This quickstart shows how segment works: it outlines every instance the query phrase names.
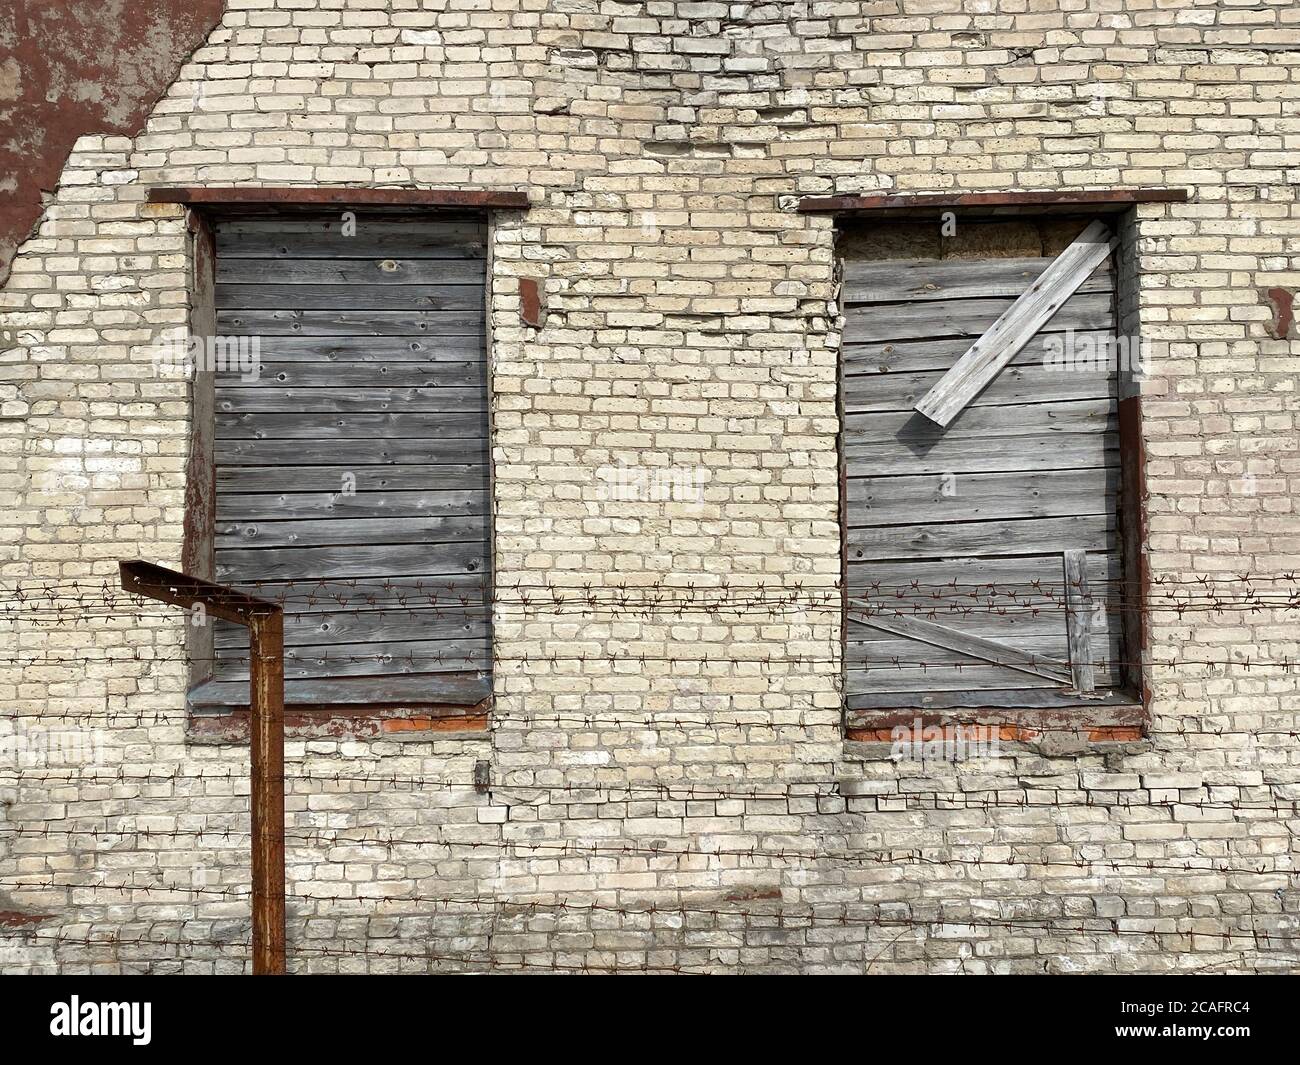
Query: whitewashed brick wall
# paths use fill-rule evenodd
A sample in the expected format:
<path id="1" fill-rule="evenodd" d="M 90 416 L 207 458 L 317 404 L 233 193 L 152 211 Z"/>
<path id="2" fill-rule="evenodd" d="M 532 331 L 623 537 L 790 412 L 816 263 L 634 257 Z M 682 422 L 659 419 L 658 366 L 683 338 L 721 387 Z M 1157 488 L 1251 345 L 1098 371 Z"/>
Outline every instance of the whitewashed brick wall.
<path id="1" fill-rule="evenodd" d="M 488 733 L 289 743 L 290 965 L 312 971 L 583 967 L 835 971 L 1036 972 L 1290 969 L 1300 961 L 1300 886 L 1296 885 L 1300 618 L 1295 608 L 1153 614 L 1151 737 L 1140 743 L 1006 743 L 1001 758 L 947 765 L 895 764 L 842 733 L 839 609 L 789 610 L 779 596 L 833 591 L 839 572 L 833 223 L 791 210 L 797 194 L 1183 186 L 1191 202 L 1137 208 L 1138 315 L 1144 335 L 1168 344 L 1144 388 L 1152 571 L 1157 583 L 1300 570 L 1299 340 L 1270 340 L 1266 287 L 1300 288 L 1300 9 L 1290 0 L 893 0 L 761 3 L 569 0 L 235 0 L 135 138 L 83 136 L 0 298 L 0 574 L 5 586 L 0 735 L 25 752 L 39 729 L 74 731 L 90 756 L 13 761 L 0 780 L 0 969 L 240 971 L 247 955 L 247 748 L 196 743 L 185 733 L 183 628 L 172 612 L 20 610 L 13 587 L 114 584 L 119 558 L 180 564 L 189 411 L 184 384 L 155 375 L 149 345 L 186 322 L 188 261 L 183 209 L 144 202 L 150 185 L 322 185 L 530 189 L 532 208 L 494 221 L 491 294 L 497 587 L 764 589 L 777 605 L 720 611 L 504 609 L 496 628 L 496 704 Z M 600 470 L 622 465 L 702 473 L 703 502 L 613 499 Z M 540 330 L 521 324 L 517 278 L 540 280 L 546 317 Z M 477 759 L 493 765 L 489 796 L 470 786 Z M 1254 665 L 1193 665 L 1216 655 Z"/>

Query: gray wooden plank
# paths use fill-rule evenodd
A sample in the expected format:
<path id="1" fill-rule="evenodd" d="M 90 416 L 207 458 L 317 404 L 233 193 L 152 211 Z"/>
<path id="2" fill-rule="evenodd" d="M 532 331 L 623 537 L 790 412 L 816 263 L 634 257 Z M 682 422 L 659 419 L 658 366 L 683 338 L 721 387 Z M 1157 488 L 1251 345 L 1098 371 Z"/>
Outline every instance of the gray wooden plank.
<path id="1" fill-rule="evenodd" d="M 490 633 L 485 607 L 480 607 L 473 616 L 462 609 L 442 609 L 370 611 L 287 612 L 284 617 L 284 638 L 286 646 L 328 646 L 334 644 L 370 645 L 380 650 L 388 642 L 486 639 Z M 214 646 L 221 650 L 243 652 L 248 648 L 248 631 L 244 626 L 222 623 L 214 629 Z"/>
<path id="2" fill-rule="evenodd" d="M 435 383 L 430 379 L 422 387 L 312 387 L 300 388 L 283 386 L 277 382 L 265 381 L 261 388 L 217 388 L 215 396 L 216 410 L 222 414 L 263 413 L 319 413 L 323 415 L 390 412 L 414 413 L 485 414 L 488 405 L 484 388 L 455 388 Z M 334 419 L 326 419 L 323 424 L 333 427 Z"/>
<path id="3" fill-rule="evenodd" d="M 1031 366 L 1007 366 L 968 406 L 1005 406 L 1052 402 L 1097 399 L 1115 396 L 1117 391 L 1116 373 L 1105 370 L 1065 370 L 1060 367 Z M 943 372 L 895 373 L 851 376 L 843 380 L 842 395 L 845 412 L 910 410 L 918 400 L 932 390 L 944 376 Z"/>
<path id="4" fill-rule="evenodd" d="M 1089 551 L 1115 550 L 1115 517 L 1110 513 L 1059 518 L 1023 519 L 947 523 L 921 526 L 850 527 L 846 532 L 846 556 L 849 561 L 935 559 L 976 555 L 985 557 L 1006 554 L 1048 554 L 1067 543 Z"/>
<path id="5" fill-rule="evenodd" d="M 356 472 L 360 483 L 362 474 L 358 467 L 372 466 L 377 474 L 385 465 L 446 464 L 461 466 L 482 463 L 488 449 L 483 436 L 457 437 L 427 436 L 423 437 L 380 439 L 332 439 L 318 448 L 304 447 L 301 439 L 218 439 L 214 448 L 220 478 L 224 467 L 233 465 L 254 466 L 299 466 L 319 465 L 335 470 L 339 468 Z M 275 491 L 286 487 L 278 481 L 272 486 Z M 304 490 L 311 485 L 303 483 Z"/>
<path id="6" fill-rule="evenodd" d="M 919 449 L 927 449 L 941 440 L 977 441 L 987 446 L 991 434 L 1007 437 L 1053 433 L 1074 433 L 1117 429 L 1117 404 L 1111 398 L 1026 405 L 1011 418 L 1000 408 L 971 408 L 964 412 L 945 430 L 915 412 L 873 412 L 844 415 L 844 437 L 847 444 L 856 444 L 871 441 L 900 441 Z"/>
<path id="7" fill-rule="evenodd" d="M 227 413 L 219 411 L 215 416 L 217 450 L 221 454 L 242 443 L 271 443 L 278 440 L 312 440 L 327 457 L 335 442 L 357 437 L 372 440 L 377 448 L 383 443 L 393 445 L 398 439 L 440 437 L 449 444 L 453 439 L 465 441 L 462 452 L 454 458 L 476 457 L 486 452 L 487 421 L 485 413 L 359 413 L 327 414 L 319 411 L 303 414 L 281 412 Z"/>
<path id="8" fill-rule="evenodd" d="M 366 611 L 380 610 L 387 605 L 402 608 L 432 608 L 449 611 L 482 607 L 488 600 L 489 575 L 481 572 L 473 574 L 423 574 L 370 578 L 337 578 L 247 581 L 234 578 L 229 582 L 232 587 L 282 603 L 286 609 L 298 613 L 325 613 L 354 608 Z"/>
<path id="9" fill-rule="evenodd" d="M 1067 433 L 1047 432 L 1035 436 L 1023 435 L 1001 441 L 999 446 L 979 447 L 967 436 L 939 439 L 929 446 L 914 444 L 906 439 L 846 443 L 843 448 L 846 469 L 851 475 L 946 474 L 987 473 L 1119 466 L 1118 434 L 1112 430 L 1087 433 Z"/>
<path id="10" fill-rule="evenodd" d="M 402 361 L 437 367 L 433 364 L 484 361 L 485 338 L 482 332 L 463 335 L 415 336 L 306 337 L 302 336 L 256 335 L 258 355 L 261 363 L 302 362 L 314 364 Z"/>
<path id="11" fill-rule="evenodd" d="M 985 297 L 1017 297 L 1039 278 L 1056 257 L 993 258 L 976 260 L 950 259 L 866 260 L 846 259 L 843 264 L 842 303 L 851 304 L 927 301 Z M 1078 289 L 1083 292 L 1110 292 L 1114 286 L 1114 273 L 1108 260 L 1097 267 Z"/>
<path id="12" fill-rule="evenodd" d="M 1095 686 L 1094 680 L 1092 619 L 1093 603 L 1088 580 L 1085 551 L 1071 547 L 1063 553 L 1063 563 L 1067 609 L 1068 655 L 1074 687 L 1081 692 L 1091 692 Z"/>
<path id="13" fill-rule="evenodd" d="M 218 332 L 227 336 L 256 335 L 287 335 L 328 337 L 343 336 L 362 336 L 479 335 L 484 329 L 484 312 L 480 308 L 430 311 L 316 310 L 258 309 L 217 311 Z"/>
<path id="14" fill-rule="evenodd" d="M 376 491 L 362 490 L 359 484 L 357 492 L 300 492 L 258 493 L 220 492 L 217 499 L 216 516 L 218 525 L 266 519 L 279 520 L 316 518 L 325 519 L 415 518 L 439 515 L 450 516 L 487 515 L 490 509 L 487 490 L 464 490 Z"/>
<path id="15" fill-rule="evenodd" d="M 1096 267 L 1107 257 L 1118 242 L 1102 222 L 1095 221 L 1060 255 L 921 400 L 917 402 L 915 409 L 944 427 L 980 394 L 1022 348 L 1028 344 L 1041 327 L 1061 310 Z"/>
<path id="16" fill-rule="evenodd" d="M 969 349 L 970 342 L 967 337 L 844 344 L 841 351 L 844 377 L 891 373 L 945 372 Z M 1113 344 L 1116 338 L 1113 330 L 1074 331 L 1070 342 L 1082 353 L 1114 351 Z M 1013 357 L 1011 365 L 1043 365 L 1047 354 L 1039 343 L 1031 343 Z M 1038 338 L 1055 340 L 1064 343 L 1064 328 L 1058 329 L 1059 317 L 1049 321 L 1039 332 Z"/>
<path id="17" fill-rule="evenodd" d="M 911 605 L 936 595 L 941 605 L 949 605 L 959 593 L 973 603 L 1010 603 L 1012 594 L 1040 601 L 1049 594 L 1064 607 L 1064 577 L 1059 550 L 1052 553 L 1010 557 L 964 558 L 933 562 L 849 562 L 848 567 L 848 589 L 851 596 L 870 598 L 875 603 L 897 603 L 899 609 L 911 609 Z M 1108 596 L 1119 595 L 1121 572 L 1120 560 L 1112 555 L 1090 553 L 1087 558 L 1089 583 L 1095 595 Z"/>
<path id="18" fill-rule="evenodd" d="M 301 547 L 340 544 L 381 544 L 486 542 L 488 521 L 485 515 L 459 515 L 358 517 L 332 516 L 314 519 L 280 519 L 272 501 L 262 519 L 235 521 L 217 519 L 215 533 L 216 550 L 241 547 Z"/>
<path id="19" fill-rule="evenodd" d="M 482 283 L 455 285 L 444 284 L 415 286 L 374 284 L 292 285 L 260 283 L 248 284 L 218 284 L 215 288 L 215 307 L 225 310 L 278 309 L 285 310 L 322 310 L 433 311 L 482 309 L 486 292 Z"/>
<path id="20" fill-rule="evenodd" d="M 220 221 L 213 227 L 218 262 L 224 257 L 287 259 L 295 260 L 321 258 L 484 259 L 486 252 L 486 227 L 482 222 L 466 221 L 431 222 L 385 219 L 356 212 L 356 230 L 353 236 L 343 236 L 343 211 L 330 217 L 254 219 Z"/>
<path id="21" fill-rule="evenodd" d="M 286 679 L 355 676 L 393 675 L 480 670 L 487 668 L 491 651 L 484 638 L 471 638 L 429 641 L 396 641 L 380 644 L 367 643 L 285 648 L 284 671 Z M 248 680 L 248 656 L 231 649 L 217 654 L 212 679 L 220 681 Z"/>
<path id="22" fill-rule="evenodd" d="M 486 571 L 487 545 L 482 541 L 431 545 L 377 545 L 258 549 L 219 549 L 215 553 L 217 583 L 320 578 L 367 577 L 376 578 L 429 572 L 452 575 Z"/>
<path id="23" fill-rule="evenodd" d="M 320 493 L 332 498 L 348 486 L 356 491 L 357 506 L 365 506 L 364 498 L 387 492 L 411 491 L 438 494 L 463 491 L 484 494 L 489 480 L 484 447 L 484 462 L 437 465 L 379 465 L 319 466 L 289 465 L 273 467 L 223 465 L 216 469 L 219 514 L 223 499 L 237 498 L 236 493 L 274 492 L 283 494 Z M 431 502 L 431 509 L 437 509 L 437 502 Z"/>
<path id="24" fill-rule="evenodd" d="M 286 706 L 380 705 L 393 704 L 414 706 L 433 704 L 474 706 L 492 694 L 491 674 L 485 671 L 364 678 L 323 678 L 286 680 L 284 688 Z M 196 708 L 246 706 L 249 700 L 248 681 L 208 681 L 192 689 L 187 696 L 188 704 Z"/>
<path id="25" fill-rule="evenodd" d="M 226 391 L 260 390 L 268 387 L 357 389 L 362 388 L 471 388 L 485 394 L 487 373 L 483 361 L 423 361 L 371 360 L 269 361 L 259 357 L 258 376 L 250 379 L 238 371 L 217 372 L 214 376 L 217 396 L 221 398 Z"/>
<path id="26" fill-rule="evenodd" d="M 1014 305 L 1014 300 L 1007 298 L 989 298 L 930 303 L 924 302 L 867 307 L 847 315 L 843 335 L 843 342 L 852 344 L 951 337 L 981 337 Z M 1058 313 L 1057 331 L 1072 329 L 1078 331 L 1110 330 L 1115 323 L 1112 294 L 1106 293 L 1081 293 L 1067 300 Z"/>
<path id="27" fill-rule="evenodd" d="M 216 284 L 338 285 L 347 284 L 421 285 L 464 284 L 485 285 L 486 265 L 484 258 L 413 259 L 388 257 L 369 259 L 311 258 L 242 258 L 235 255 L 223 255 L 216 260 Z"/>
<path id="28" fill-rule="evenodd" d="M 910 524 L 927 526 L 941 522 L 1056 517 L 1113 512 L 1119 477 L 1117 470 L 1101 468 L 1070 471 L 1048 470 L 1011 473 L 968 474 L 950 477 L 930 475 L 877 477 L 849 477 L 846 492 L 848 525 Z"/>

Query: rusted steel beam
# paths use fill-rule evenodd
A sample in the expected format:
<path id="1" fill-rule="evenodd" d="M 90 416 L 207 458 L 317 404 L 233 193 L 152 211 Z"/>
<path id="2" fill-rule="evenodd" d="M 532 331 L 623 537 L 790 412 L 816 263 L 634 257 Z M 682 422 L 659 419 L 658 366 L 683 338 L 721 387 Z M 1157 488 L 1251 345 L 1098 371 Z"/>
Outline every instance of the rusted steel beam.
<path id="1" fill-rule="evenodd" d="M 139 560 L 118 563 L 123 590 L 189 609 L 200 604 L 206 613 L 250 628 L 250 711 L 252 919 L 253 972 L 256 976 L 285 974 L 284 772 L 283 767 L 284 736 L 283 611 L 280 604 Z"/>
<path id="2" fill-rule="evenodd" d="M 1031 207 L 1070 206 L 1123 209 L 1133 204 L 1153 202 L 1185 202 L 1188 198 L 1188 190 L 1179 188 L 1134 188 L 1109 190 L 1078 190 L 966 193 L 937 193 L 805 196 L 800 199 L 797 208 L 798 213 L 845 213 L 892 210 L 936 209 L 970 207 Z"/>
<path id="3" fill-rule="evenodd" d="M 201 604 L 206 612 L 216 617 L 247 626 L 253 616 L 282 611 L 279 604 L 242 593 L 236 589 L 197 578 L 147 562 L 136 561 L 118 563 L 123 590 L 186 608 Z"/>
<path id="4" fill-rule="evenodd" d="M 194 206 L 323 206 L 435 207 L 522 210 L 530 207 L 527 191 L 478 189 L 388 189 L 333 187 L 233 187 L 155 186 L 148 189 L 147 200 L 153 203 L 179 203 Z"/>
<path id="5" fill-rule="evenodd" d="M 270 614 L 255 615 L 250 622 L 250 676 L 251 698 L 250 732 L 252 852 L 253 974 L 284 974 L 286 970 L 285 929 L 284 729 L 283 612 L 278 610 Z"/>

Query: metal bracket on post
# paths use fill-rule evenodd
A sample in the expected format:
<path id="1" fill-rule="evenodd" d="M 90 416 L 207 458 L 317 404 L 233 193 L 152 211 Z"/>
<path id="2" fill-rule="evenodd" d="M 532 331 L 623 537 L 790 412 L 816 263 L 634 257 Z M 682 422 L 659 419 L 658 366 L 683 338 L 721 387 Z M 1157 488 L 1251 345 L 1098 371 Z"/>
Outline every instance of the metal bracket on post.
<path id="1" fill-rule="evenodd" d="M 279 604 L 142 561 L 119 563 L 121 585 L 126 592 L 189 608 L 199 603 L 208 614 L 249 628 L 250 637 L 250 730 L 252 861 L 252 925 L 253 971 L 254 975 L 280 975 L 286 973 L 285 926 L 284 744 L 283 723 L 284 689 L 283 640 L 283 609 Z"/>

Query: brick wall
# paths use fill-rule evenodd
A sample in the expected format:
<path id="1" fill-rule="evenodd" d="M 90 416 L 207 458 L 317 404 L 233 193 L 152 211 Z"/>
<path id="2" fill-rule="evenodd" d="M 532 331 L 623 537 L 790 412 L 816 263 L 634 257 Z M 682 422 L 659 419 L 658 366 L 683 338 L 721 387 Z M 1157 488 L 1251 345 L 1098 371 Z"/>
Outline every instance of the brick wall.
<path id="1" fill-rule="evenodd" d="M 0 573 L 6 585 L 0 731 L 17 754 L 0 778 L 0 963 L 6 969 L 240 971 L 247 954 L 247 748 L 198 740 L 186 729 L 184 625 L 168 610 L 59 610 L 58 593 L 95 593 L 125 557 L 180 563 L 190 411 L 185 383 L 155 374 L 150 345 L 187 322 L 189 247 L 182 208 L 144 202 L 150 185 L 322 185 L 529 188 L 532 208 L 494 220 L 491 285 L 497 617 L 495 703 L 490 731 L 317 735 L 289 741 L 290 965 L 311 972 L 497 968 L 1000 972 L 1294 969 L 1300 945 L 1295 802 L 1300 799 L 1296 610 L 1280 607 L 1299 561 L 1296 339 L 1271 339 L 1267 287 L 1298 289 L 1300 13 L 1292 4 L 1075 0 L 693 3 L 590 0 L 234 0 L 135 138 L 82 136 L 4 291 Z M 890 760 L 887 745 L 846 740 L 841 707 L 834 224 L 792 210 L 798 194 L 1149 186 L 1188 187 L 1191 202 L 1137 207 L 1127 254 L 1138 283 L 1125 308 L 1160 354 L 1143 390 L 1150 520 L 1152 720 L 1148 735 L 1006 732 L 999 757 L 938 764 Z M 1250 572 L 1265 599 L 1216 612 L 1172 609 L 1161 590 Z M 702 487 L 680 499 L 610 489 L 624 465 Z M 541 327 L 520 321 L 520 277 L 539 282 Z M 473 791 L 474 761 L 491 762 L 491 792 Z M 58 586 L 19 605 L 13 587 Z"/>

